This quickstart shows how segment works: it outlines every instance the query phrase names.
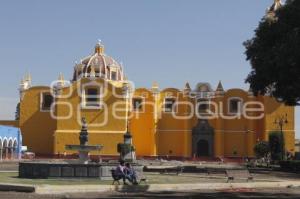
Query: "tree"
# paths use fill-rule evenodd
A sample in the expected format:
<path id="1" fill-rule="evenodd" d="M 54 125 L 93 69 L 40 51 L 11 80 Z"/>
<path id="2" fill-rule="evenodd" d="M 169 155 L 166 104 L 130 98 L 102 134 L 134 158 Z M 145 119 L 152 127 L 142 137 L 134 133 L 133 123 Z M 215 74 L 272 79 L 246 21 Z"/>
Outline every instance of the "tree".
<path id="1" fill-rule="evenodd" d="M 283 151 L 284 147 L 284 140 L 282 136 L 281 132 L 271 132 L 269 135 L 269 142 L 271 155 L 271 159 L 274 160 L 282 160 L 282 152 L 284 155 L 285 151 Z"/>
<path id="2" fill-rule="evenodd" d="M 286 103 L 288 105 L 300 105 L 300 44 L 300 0 L 287 0 L 285 5 L 278 9 L 275 13 L 274 18 L 264 17 L 255 31 L 255 36 L 251 39 L 245 42 L 244 42 L 246 58 L 251 63 L 252 70 L 245 81 L 250 84 L 250 86 L 255 95 L 261 94 L 263 95 L 267 93 L 274 97 L 279 101 Z"/>
<path id="3" fill-rule="evenodd" d="M 257 143 L 254 148 L 255 153 L 257 158 L 263 158 L 267 157 L 267 156 L 270 152 L 270 150 L 269 143 L 265 141 L 261 141 Z"/>
<path id="4" fill-rule="evenodd" d="M 19 120 L 20 118 L 20 103 L 18 103 L 16 107 L 15 118 L 15 120 Z"/>

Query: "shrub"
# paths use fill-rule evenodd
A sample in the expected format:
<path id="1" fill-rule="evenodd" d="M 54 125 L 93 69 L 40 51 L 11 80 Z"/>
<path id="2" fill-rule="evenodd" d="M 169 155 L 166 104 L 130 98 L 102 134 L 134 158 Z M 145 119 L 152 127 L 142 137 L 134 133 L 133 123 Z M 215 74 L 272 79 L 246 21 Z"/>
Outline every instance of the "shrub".
<path id="1" fill-rule="evenodd" d="M 259 142 L 255 145 L 254 150 L 255 153 L 257 158 L 260 158 L 267 157 L 267 156 L 270 152 L 270 150 L 269 143 L 265 141 L 261 141 Z"/>
<path id="2" fill-rule="evenodd" d="M 281 169 L 285 171 L 296 172 L 300 172 L 300 160 L 291 160 L 287 161 L 281 161 L 279 162 Z"/>
<path id="3" fill-rule="evenodd" d="M 274 160 L 282 160 L 282 156 L 285 156 L 285 151 L 281 149 L 285 148 L 284 147 L 284 140 L 282 136 L 281 132 L 271 132 L 269 135 L 269 143 L 271 155 L 271 159 Z"/>

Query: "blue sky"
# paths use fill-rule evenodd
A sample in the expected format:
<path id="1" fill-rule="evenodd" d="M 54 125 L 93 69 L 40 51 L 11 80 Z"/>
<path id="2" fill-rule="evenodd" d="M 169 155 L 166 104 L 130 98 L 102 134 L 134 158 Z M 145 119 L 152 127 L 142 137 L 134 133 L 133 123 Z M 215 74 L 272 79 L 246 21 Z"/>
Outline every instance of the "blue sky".
<path id="1" fill-rule="evenodd" d="M 129 79 L 135 82 L 138 87 L 150 87 L 153 81 L 157 81 L 161 88 L 168 87 L 175 87 L 182 88 L 187 80 L 193 88 L 197 82 L 209 82 L 214 88 L 221 79 L 225 89 L 236 87 L 245 89 L 249 87 L 243 82 L 250 70 L 250 65 L 245 60 L 243 42 L 253 36 L 253 32 L 259 21 L 265 13 L 266 8 L 272 4 L 273 0 L 232 0 L 228 1 L 214 0 L 205 1 L 201 0 L 136 0 L 118 1 L 114 0 L 100 1 L 20 1 L 0 1 L 0 56 L 1 60 L 0 99 L 0 119 L 13 118 L 18 95 L 17 89 L 22 76 L 27 72 L 31 72 L 34 85 L 49 85 L 51 81 L 57 78 L 61 71 L 67 79 L 71 79 L 74 62 L 91 53 L 98 38 L 102 40 L 106 49 L 106 53 L 124 64 L 125 71 Z M 299 124 L 300 109 L 297 108 L 297 123 Z M 297 130 L 300 138 L 300 129 L 298 125 Z"/>

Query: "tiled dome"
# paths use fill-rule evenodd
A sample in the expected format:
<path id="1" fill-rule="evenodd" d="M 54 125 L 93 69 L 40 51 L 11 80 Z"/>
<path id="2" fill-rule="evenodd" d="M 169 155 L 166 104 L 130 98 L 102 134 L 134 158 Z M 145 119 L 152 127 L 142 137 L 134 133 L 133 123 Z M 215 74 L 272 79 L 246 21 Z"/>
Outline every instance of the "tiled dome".
<path id="1" fill-rule="evenodd" d="M 94 54 L 88 56 L 84 58 L 80 61 L 80 63 L 75 65 L 74 70 L 73 81 L 75 81 L 80 78 L 83 77 L 89 77 L 93 76 L 107 79 L 117 81 L 123 80 L 124 75 L 123 72 L 122 66 L 111 57 L 105 54 L 104 53 L 104 47 L 100 42 L 96 44 Z"/>

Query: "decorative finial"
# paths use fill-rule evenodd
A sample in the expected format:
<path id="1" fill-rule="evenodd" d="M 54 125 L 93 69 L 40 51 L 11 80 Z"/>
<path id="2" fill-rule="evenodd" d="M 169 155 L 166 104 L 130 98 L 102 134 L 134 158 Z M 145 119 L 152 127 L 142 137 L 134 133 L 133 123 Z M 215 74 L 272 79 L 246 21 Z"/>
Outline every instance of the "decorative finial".
<path id="1" fill-rule="evenodd" d="M 216 91 L 223 92 L 224 92 L 223 86 L 221 82 L 222 81 L 219 81 Z"/>
<path id="2" fill-rule="evenodd" d="M 217 97 L 221 97 L 225 95 L 224 94 L 225 92 L 221 81 L 219 81 L 219 82 L 216 89 L 215 94 Z"/>
<path id="3" fill-rule="evenodd" d="M 20 85 L 24 85 L 24 81 L 25 82 L 23 77 L 20 82 Z"/>
<path id="4" fill-rule="evenodd" d="M 103 54 L 104 50 L 104 45 L 102 44 L 100 39 L 98 39 L 98 41 L 95 47 L 95 53 L 102 54 Z"/>
<path id="5" fill-rule="evenodd" d="M 22 100 L 24 96 L 24 91 L 30 88 L 31 86 L 31 76 L 28 72 L 21 80 L 20 82 L 19 89 L 20 95 L 20 99 Z"/>
<path id="6" fill-rule="evenodd" d="M 183 90 L 183 92 L 186 96 L 187 95 L 191 92 L 191 88 L 189 82 L 186 82 L 185 86 Z"/>
<path id="7" fill-rule="evenodd" d="M 25 75 L 24 80 L 25 81 L 31 82 L 31 74 L 29 72 Z"/>
<path id="8" fill-rule="evenodd" d="M 152 85 L 152 88 L 158 88 L 159 87 L 157 82 L 155 80 Z"/>
<path id="9" fill-rule="evenodd" d="M 159 86 L 157 82 L 155 80 L 152 84 L 152 88 L 151 89 L 153 93 L 154 94 L 158 94 L 159 92 Z"/>
<path id="10" fill-rule="evenodd" d="M 189 82 L 186 82 L 185 87 L 184 89 L 187 90 L 191 90 L 191 88 Z"/>
<path id="11" fill-rule="evenodd" d="M 60 81 L 64 81 L 64 75 L 61 73 L 59 73 L 58 81 L 59 80 Z"/>

